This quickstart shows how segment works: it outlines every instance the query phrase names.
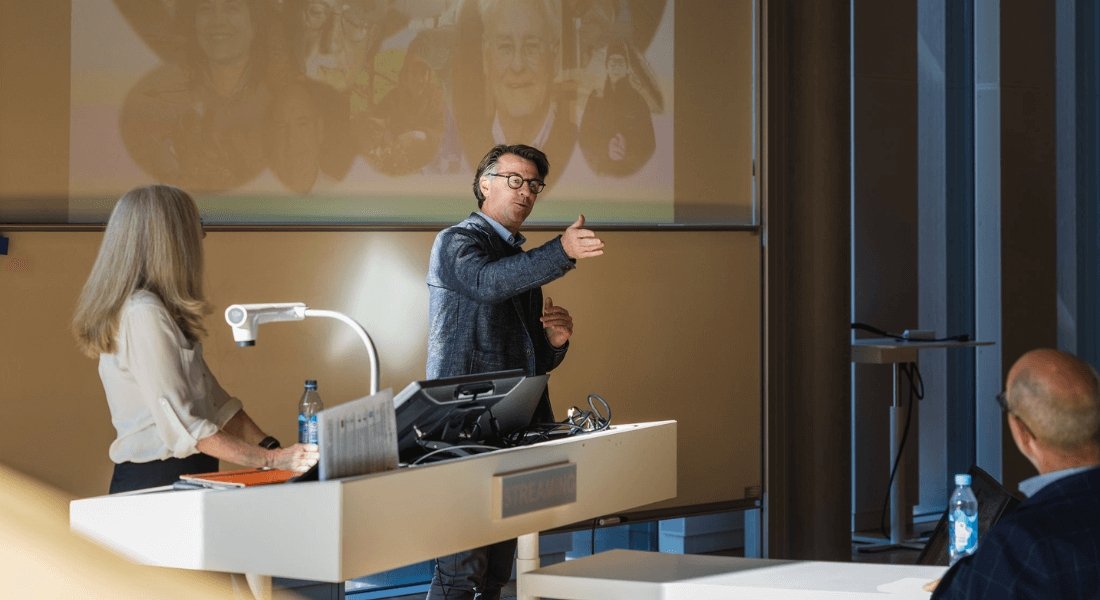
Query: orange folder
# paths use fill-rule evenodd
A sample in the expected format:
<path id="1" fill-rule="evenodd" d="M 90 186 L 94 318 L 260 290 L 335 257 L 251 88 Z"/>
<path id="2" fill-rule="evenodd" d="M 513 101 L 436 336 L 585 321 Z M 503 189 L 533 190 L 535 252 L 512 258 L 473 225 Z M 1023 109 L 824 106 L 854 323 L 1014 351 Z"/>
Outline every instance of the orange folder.
<path id="1" fill-rule="evenodd" d="M 279 483 L 283 483 L 299 474 L 288 470 L 262 468 L 264 467 L 239 470 L 186 475 L 181 475 L 179 479 L 207 487 L 230 488 L 236 488 Z"/>

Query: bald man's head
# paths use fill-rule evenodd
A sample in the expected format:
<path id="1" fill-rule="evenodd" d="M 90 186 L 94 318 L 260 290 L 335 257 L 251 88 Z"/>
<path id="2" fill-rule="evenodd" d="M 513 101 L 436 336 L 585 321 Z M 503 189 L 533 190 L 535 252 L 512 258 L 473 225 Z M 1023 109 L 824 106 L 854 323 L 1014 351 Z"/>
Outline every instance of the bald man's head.
<path id="1" fill-rule="evenodd" d="M 1040 349 L 1027 353 L 1014 364 L 1007 377 L 1008 409 L 1019 418 L 1040 442 L 1065 452 L 1095 452 L 1100 442 L 1100 381 L 1095 370 L 1087 363 L 1069 354 L 1051 349 Z"/>

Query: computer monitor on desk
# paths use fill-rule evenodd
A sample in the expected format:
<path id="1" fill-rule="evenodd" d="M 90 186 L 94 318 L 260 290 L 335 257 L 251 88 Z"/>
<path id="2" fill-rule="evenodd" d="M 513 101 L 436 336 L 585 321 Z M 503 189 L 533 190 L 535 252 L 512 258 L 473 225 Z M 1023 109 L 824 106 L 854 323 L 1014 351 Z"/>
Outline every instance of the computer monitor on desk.
<path id="1" fill-rule="evenodd" d="M 461 444 L 478 444 L 495 437 L 506 435 L 528 424 L 546 385 L 548 375 L 527 377 L 521 369 L 413 382 L 394 397 L 399 457 L 402 462 L 408 462 L 428 452 Z"/>

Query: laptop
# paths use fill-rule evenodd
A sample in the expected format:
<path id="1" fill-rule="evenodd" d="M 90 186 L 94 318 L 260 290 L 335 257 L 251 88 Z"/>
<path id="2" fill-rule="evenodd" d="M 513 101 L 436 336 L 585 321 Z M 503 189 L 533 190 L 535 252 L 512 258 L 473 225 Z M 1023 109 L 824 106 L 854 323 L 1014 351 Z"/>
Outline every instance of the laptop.
<path id="1" fill-rule="evenodd" d="M 549 375 L 526 377 L 521 369 L 511 370 L 412 382 L 395 397 L 398 450 L 403 460 L 410 459 L 424 449 L 464 443 L 476 443 L 484 439 L 494 431 L 494 419 L 496 433 L 506 435 L 529 424 L 545 388 Z"/>
<path id="2" fill-rule="evenodd" d="M 546 387 L 549 374 L 526 377 L 513 388 L 502 401 L 497 404 L 492 410 L 492 414 L 496 419 L 501 433 L 507 435 L 530 424 L 532 417 Z M 488 430 L 486 423 L 482 423 L 484 429 Z"/>

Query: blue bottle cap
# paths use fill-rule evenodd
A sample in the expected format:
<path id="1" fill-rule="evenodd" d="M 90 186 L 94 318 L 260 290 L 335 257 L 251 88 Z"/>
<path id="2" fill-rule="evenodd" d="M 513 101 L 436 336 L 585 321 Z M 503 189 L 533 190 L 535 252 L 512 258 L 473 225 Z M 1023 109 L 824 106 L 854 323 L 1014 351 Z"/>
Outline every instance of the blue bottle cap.
<path id="1" fill-rule="evenodd" d="M 317 389 L 317 381 L 315 380 L 306 380 L 305 383 L 305 387 L 308 388 L 313 389 Z"/>
<path id="2" fill-rule="evenodd" d="M 968 486 L 971 484 L 971 476 L 968 474 L 955 474 L 955 483 L 958 487 L 963 485 Z"/>

